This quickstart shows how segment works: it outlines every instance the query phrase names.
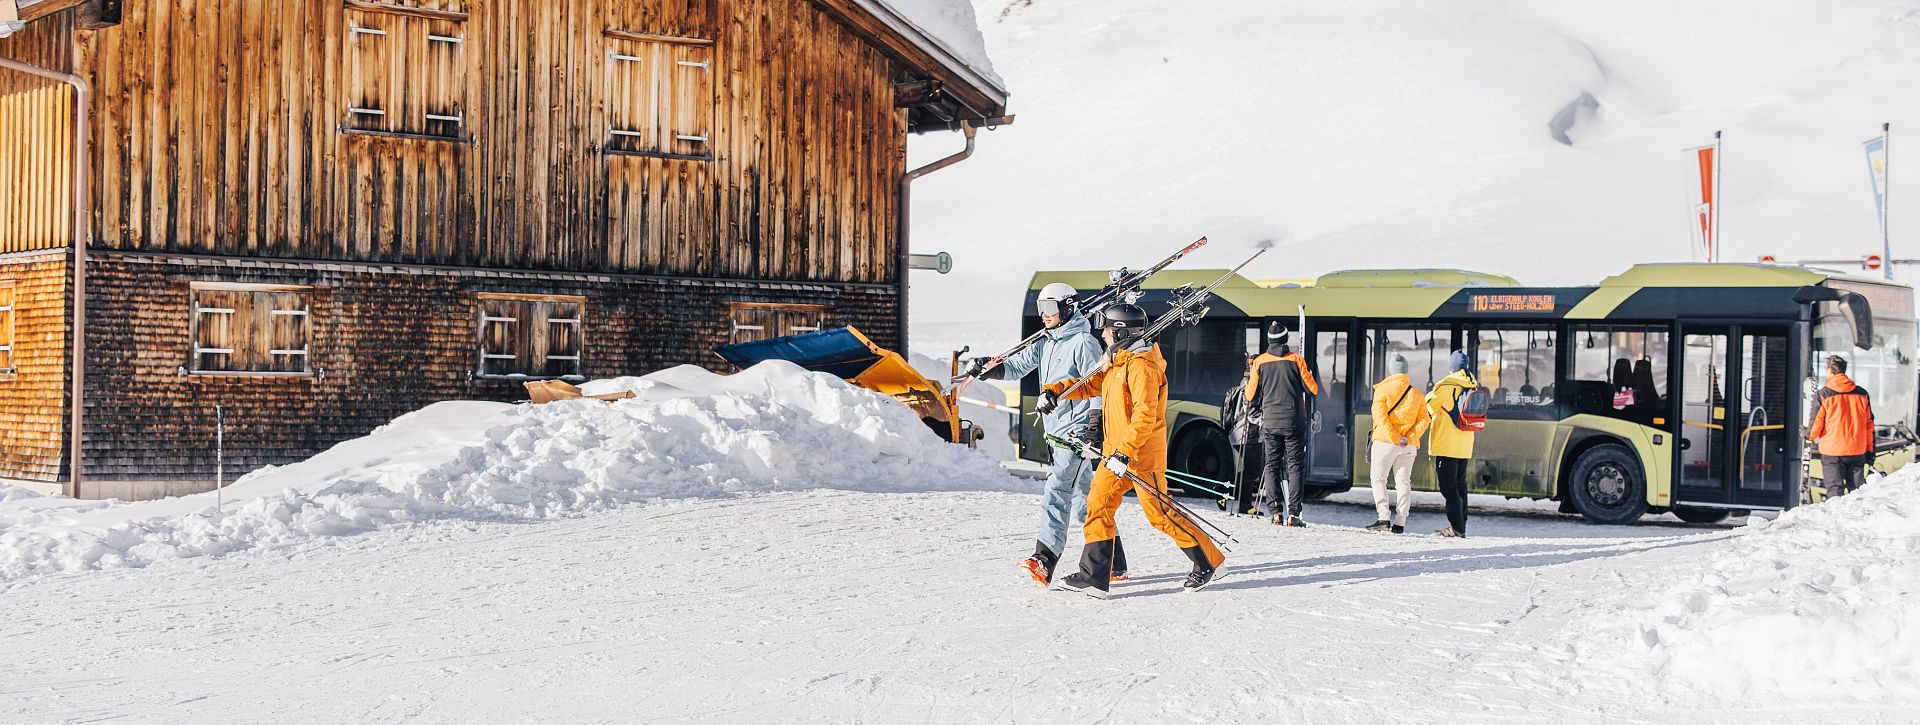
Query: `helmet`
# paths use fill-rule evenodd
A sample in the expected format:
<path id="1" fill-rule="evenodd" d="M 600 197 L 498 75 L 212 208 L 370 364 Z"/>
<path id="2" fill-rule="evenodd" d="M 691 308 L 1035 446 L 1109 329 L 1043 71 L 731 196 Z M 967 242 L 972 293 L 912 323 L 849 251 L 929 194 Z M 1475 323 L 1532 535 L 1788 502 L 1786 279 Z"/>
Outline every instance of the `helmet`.
<path id="1" fill-rule="evenodd" d="M 1042 287 L 1037 299 L 1038 311 L 1042 314 L 1063 316 L 1070 312 L 1077 292 L 1075 288 L 1065 283 L 1055 282 Z"/>
<path id="2" fill-rule="evenodd" d="M 1123 303 L 1108 307 L 1102 311 L 1101 328 L 1106 329 L 1113 329 L 1117 338 L 1128 339 L 1139 336 L 1149 324 L 1149 318 L 1144 309 L 1137 305 Z"/>

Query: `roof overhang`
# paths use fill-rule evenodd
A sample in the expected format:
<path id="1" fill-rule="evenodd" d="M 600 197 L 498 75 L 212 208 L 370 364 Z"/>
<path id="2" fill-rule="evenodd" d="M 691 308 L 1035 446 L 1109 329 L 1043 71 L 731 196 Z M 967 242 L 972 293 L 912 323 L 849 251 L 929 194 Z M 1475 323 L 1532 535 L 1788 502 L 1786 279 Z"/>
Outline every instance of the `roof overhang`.
<path id="1" fill-rule="evenodd" d="M 992 126 L 1005 122 L 1009 93 L 1000 81 L 972 67 L 958 53 L 880 0 L 812 0 L 833 17 L 882 50 L 895 60 L 936 83 L 937 100 L 910 108 L 910 126 L 915 131 L 955 129 L 964 121 L 979 126 Z"/>

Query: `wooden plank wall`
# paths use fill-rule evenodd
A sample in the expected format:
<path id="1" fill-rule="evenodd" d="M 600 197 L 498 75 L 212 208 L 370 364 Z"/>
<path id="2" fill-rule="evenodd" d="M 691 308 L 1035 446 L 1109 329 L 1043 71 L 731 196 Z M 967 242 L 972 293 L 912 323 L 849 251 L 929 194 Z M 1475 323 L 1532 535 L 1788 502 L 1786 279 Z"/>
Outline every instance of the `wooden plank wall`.
<path id="1" fill-rule="evenodd" d="M 59 481 L 63 471 L 67 409 L 66 386 L 67 276 L 70 268 L 62 251 L 10 255 L 0 259 L 0 285 L 11 285 L 13 307 L 13 372 L 0 374 L 0 476 L 46 482 Z"/>
<path id="2" fill-rule="evenodd" d="M 340 0 L 126 0 L 122 24 L 78 36 L 98 91 L 99 246 L 111 249 L 764 279 L 885 283 L 895 281 L 896 183 L 904 172 L 906 114 L 893 108 L 892 82 L 900 69 L 806 0 L 395 0 L 387 4 L 437 11 L 433 32 L 459 32 L 464 79 L 462 135 L 452 140 L 341 133 L 355 89 L 347 16 L 365 13 L 369 3 Z M 708 160 L 609 154 L 609 49 L 634 36 L 609 31 L 711 40 Z M 455 74 L 408 70 L 384 81 L 429 90 Z"/>
<path id="3" fill-rule="evenodd" d="M 69 246 L 72 235 L 73 90 L 69 85 L 6 69 L 0 69 L 0 191 L 0 254 Z M 72 69 L 71 11 L 30 23 L 25 30 L 0 41 L 0 56 L 63 72 Z"/>

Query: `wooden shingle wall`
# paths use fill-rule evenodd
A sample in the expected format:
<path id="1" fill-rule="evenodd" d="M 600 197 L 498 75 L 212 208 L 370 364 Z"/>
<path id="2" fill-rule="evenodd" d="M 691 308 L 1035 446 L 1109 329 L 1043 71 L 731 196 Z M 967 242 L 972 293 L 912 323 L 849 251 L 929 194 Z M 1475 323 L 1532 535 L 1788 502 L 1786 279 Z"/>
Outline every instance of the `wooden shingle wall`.
<path id="1" fill-rule="evenodd" d="M 402 414 L 441 400 L 521 400 L 527 396 L 519 381 L 482 379 L 475 375 L 482 295 L 562 295 L 582 298 L 583 322 L 578 342 L 582 373 L 590 378 L 632 375 L 683 364 L 726 369 L 710 348 L 732 340 L 731 312 L 736 304 L 817 305 L 825 325 L 854 324 L 877 340 L 896 339 L 897 294 L 882 286 L 808 283 L 722 283 L 694 280 L 596 275 L 462 272 L 458 270 L 347 265 L 309 266 L 266 261 L 102 253 L 90 263 L 87 453 L 86 480 L 195 481 L 210 487 L 213 474 L 213 404 L 227 406 L 227 472 L 231 478 L 261 466 L 297 462 L 348 438 L 360 436 Z M 197 282 L 311 287 L 311 376 L 261 377 L 187 374 L 191 288 Z M 154 493 L 178 493 L 188 488 L 155 486 Z"/>
<path id="2" fill-rule="evenodd" d="M 99 246 L 105 249 L 806 281 L 895 282 L 897 183 L 904 171 L 906 115 L 893 107 L 894 64 L 807 0 L 420 0 L 380 3 L 351 0 L 125 0 L 121 25 L 76 34 L 98 91 Z M 636 151 L 611 133 L 637 109 L 668 114 L 645 120 L 666 140 Z M 357 104 L 384 105 L 384 117 L 349 112 Z M 639 87 L 674 98 L 634 103 Z M 353 33 L 356 26 L 389 34 Z"/>
<path id="3" fill-rule="evenodd" d="M 0 285 L 11 286 L 12 326 L 12 373 L 0 373 L 0 477 L 48 482 L 61 478 L 67 416 L 65 391 L 67 314 L 65 299 L 69 268 L 65 251 L 0 255 Z"/>

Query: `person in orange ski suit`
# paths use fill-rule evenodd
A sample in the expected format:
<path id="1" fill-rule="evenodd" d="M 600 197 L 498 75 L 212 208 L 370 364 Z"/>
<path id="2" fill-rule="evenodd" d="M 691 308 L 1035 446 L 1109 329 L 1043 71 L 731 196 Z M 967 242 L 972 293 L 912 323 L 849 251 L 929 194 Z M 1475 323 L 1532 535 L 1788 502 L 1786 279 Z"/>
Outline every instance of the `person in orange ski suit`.
<path id="1" fill-rule="evenodd" d="M 1037 408 L 1043 412 L 1065 399 L 1101 398 L 1105 434 L 1102 467 L 1095 473 L 1088 496 L 1084 533 L 1085 543 L 1079 571 L 1058 580 L 1056 587 L 1104 599 L 1108 597 L 1116 530 L 1115 515 L 1127 491 L 1136 485 L 1123 474 L 1131 472 L 1164 494 L 1167 490 L 1166 407 L 1168 391 L 1166 362 L 1157 345 L 1140 337 L 1149 321 L 1145 311 L 1136 305 L 1120 304 L 1105 309 L 1101 323 L 1102 335 L 1109 347 L 1110 366 L 1069 393 L 1080 380 L 1068 378 L 1045 387 Z M 1150 524 L 1174 540 L 1194 565 L 1185 582 L 1186 591 L 1198 591 L 1222 577 L 1224 556 L 1195 521 L 1146 490 L 1137 498 Z"/>

